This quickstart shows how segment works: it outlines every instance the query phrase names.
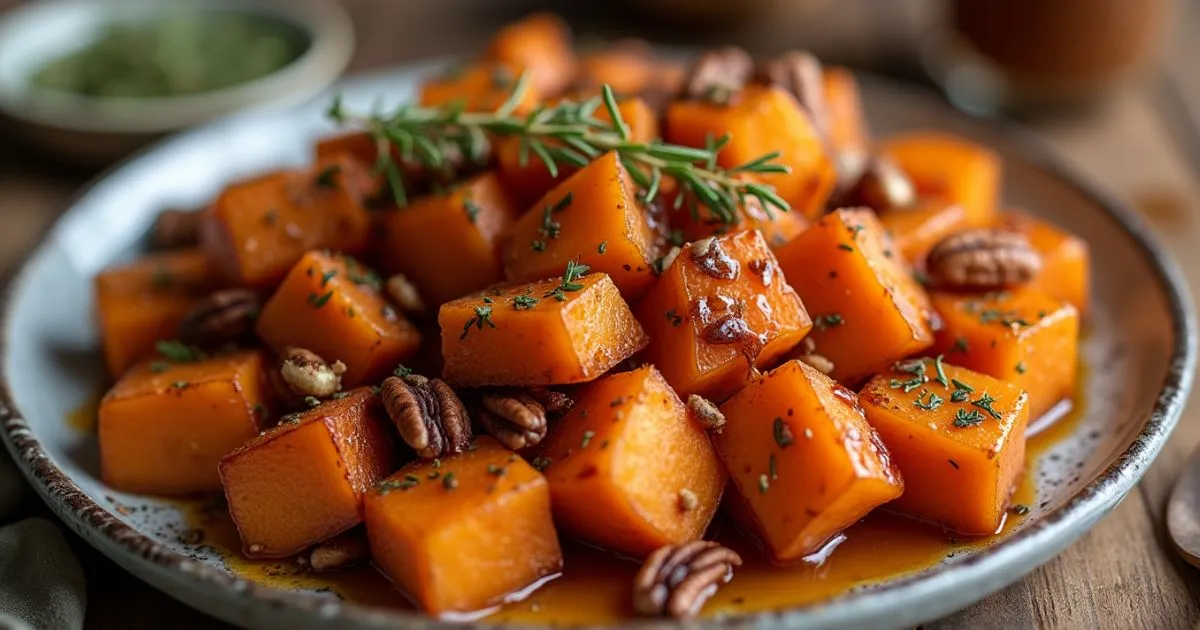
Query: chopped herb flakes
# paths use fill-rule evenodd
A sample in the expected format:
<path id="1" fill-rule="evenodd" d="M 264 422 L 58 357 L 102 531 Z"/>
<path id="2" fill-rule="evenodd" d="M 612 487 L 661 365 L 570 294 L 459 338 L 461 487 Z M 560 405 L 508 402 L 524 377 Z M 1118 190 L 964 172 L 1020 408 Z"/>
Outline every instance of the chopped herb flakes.
<path id="1" fill-rule="evenodd" d="M 769 455 L 768 466 L 770 480 L 778 480 L 777 461 L 775 456 L 773 453 Z"/>
<path id="2" fill-rule="evenodd" d="M 580 447 L 585 449 L 589 445 L 594 436 L 594 431 L 588 430 L 583 432 Z"/>
<path id="3" fill-rule="evenodd" d="M 164 357 L 173 362 L 180 363 L 200 361 L 204 357 L 204 353 L 199 349 L 176 340 L 161 340 L 155 343 L 157 351 Z"/>
<path id="4" fill-rule="evenodd" d="M 938 409 L 944 403 L 944 399 L 937 394 L 931 391 L 927 391 L 920 394 L 914 401 L 914 405 L 919 408 L 930 411 Z"/>
<path id="5" fill-rule="evenodd" d="M 597 250 L 599 254 L 604 254 L 606 253 L 608 241 L 602 241 L 598 246 Z"/>
<path id="6" fill-rule="evenodd" d="M 773 423 L 773 434 L 776 444 L 781 448 L 786 448 L 794 443 L 794 437 L 790 428 L 782 418 L 776 417 Z"/>
<path id="7" fill-rule="evenodd" d="M 815 328 L 820 331 L 843 325 L 845 323 L 843 317 L 839 314 L 834 313 L 830 314 L 819 315 L 813 319 L 813 323 Z"/>
<path id="8" fill-rule="evenodd" d="M 841 244 L 838 244 L 838 249 L 840 249 L 844 251 L 852 252 L 855 250 L 854 249 L 851 245 L 843 243 L 839 243 Z"/>
<path id="9" fill-rule="evenodd" d="M 326 272 L 322 275 L 321 282 L 321 287 L 324 288 L 328 283 L 332 279 L 337 275 L 338 271 L 335 269 Z"/>
<path id="10" fill-rule="evenodd" d="M 761 494 L 766 494 L 769 488 L 769 484 L 768 475 L 762 473 L 759 477 L 759 490 Z"/>
<path id="11" fill-rule="evenodd" d="M 946 376 L 943 363 L 944 357 L 943 355 L 939 354 L 935 359 L 936 380 L 944 387 L 949 387 L 949 382 Z"/>
<path id="12" fill-rule="evenodd" d="M 672 326 L 680 326 L 683 322 L 683 318 L 677 313 L 675 309 L 671 309 L 665 312 L 666 319 L 670 322 Z"/>
<path id="13" fill-rule="evenodd" d="M 447 490 L 452 490 L 457 488 L 459 484 L 456 476 L 454 472 L 446 472 L 442 477 L 442 485 Z"/>
<path id="14" fill-rule="evenodd" d="M 482 331 L 485 325 L 495 329 L 496 326 L 492 319 L 492 307 L 485 305 L 474 306 L 475 315 L 467 320 L 464 325 L 460 340 L 467 337 L 471 328 L 474 327 Z"/>
<path id="15" fill-rule="evenodd" d="M 308 407 L 313 408 L 318 406 L 322 403 L 319 399 L 313 396 L 306 396 L 304 399 L 304 404 Z"/>
<path id="16" fill-rule="evenodd" d="M 977 409 L 967 410 L 960 407 L 955 414 L 953 423 L 956 428 L 964 428 L 981 424 L 984 420 L 983 414 Z"/>
<path id="17" fill-rule="evenodd" d="M 1027 368 L 1024 362 L 1018 362 L 1015 366 L 1015 371 L 1019 374 L 1026 374 Z"/>
<path id="18" fill-rule="evenodd" d="M 333 290 L 330 290 L 325 293 L 320 295 L 315 294 L 309 294 L 308 299 L 309 304 L 315 309 L 322 308 L 331 298 L 333 294 Z"/>
<path id="19" fill-rule="evenodd" d="M 536 470 L 540 471 L 544 471 L 551 465 L 552 461 L 549 457 L 537 457 L 532 460 L 531 464 Z"/>
<path id="20" fill-rule="evenodd" d="M 972 405 L 986 412 L 999 421 L 1003 417 L 992 405 L 996 400 L 987 393 L 985 391 L 978 400 L 970 401 Z"/>
<path id="21" fill-rule="evenodd" d="M 569 260 L 561 280 L 560 285 L 553 290 L 546 293 L 543 297 L 552 297 L 561 302 L 567 300 L 565 292 L 575 292 L 583 289 L 584 285 L 576 281 L 588 273 L 590 266 L 579 263 L 575 260 Z"/>
<path id="22" fill-rule="evenodd" d="M 1023 504 L 1014 504 L 1010 509 L 1013 513 L 1019 515 L 1023 516 L 1028 514 L 1031 510 L 1030 506 Z"/>
<path id="23" fill-rule="evenodd" d="M 969 351 L 969 347 L 968 343 L 966 339 L 962 337 L 957 337 L 949 352 L 966 353 Z"/>
<path id="24" fill-rule="evenodd" d="M 152 373 L 157 374 L 162 373 L 166 371 L 170 368 L 170 364 L 166 361 L 154 361 L 150 363 L 149 369 Z"/>
<path id="25" fill-rule="evenodd" d="M 523 294 L 515 297 L 513 301 L 513 306 L 514 310 L 528 310 L 533 308 L 539 301 L 539 299 L 527 294 Z"/>
<path id="26" fill-rule="evenodd" d="M 475 223 L 478 216 L 482 209 L 469 198 L 464 198 L 463 203 L 464 212 L 471 223 Z"/>

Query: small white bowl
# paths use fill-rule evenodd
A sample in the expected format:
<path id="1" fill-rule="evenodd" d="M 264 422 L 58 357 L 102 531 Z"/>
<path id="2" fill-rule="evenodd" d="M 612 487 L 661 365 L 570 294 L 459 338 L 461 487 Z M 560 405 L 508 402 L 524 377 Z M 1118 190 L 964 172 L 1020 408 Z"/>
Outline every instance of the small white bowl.
<path id="1" fill-rule="evenodd" d="M 237 111 L 292 105 L 310 98 L 331 85 L 345 68 L 354 50 L 354 31 L 349 17 L 338 3 L 319 0 L 293 0 L 287 3 L 264 0 L 224 0 L 176 2 L 153 0 L 43 0 L 21 6 L 0 18 L 0 111 L 28 141 L 69 161 L 94 164 L 112 160 L 156 138 Z M 140 20 L 181 9 L 201 11 L 221 10 L 257 14 L 287 22 L 304 31 L 310 39 L 308 48 L 295 60 L 269 75 L 226 88 L 189 95 L 146 98 L 98 97 L 50 91 L 32 84 L 32 76 L 47 63 L 91 43 L 105 26 L 115 21 Z"/>

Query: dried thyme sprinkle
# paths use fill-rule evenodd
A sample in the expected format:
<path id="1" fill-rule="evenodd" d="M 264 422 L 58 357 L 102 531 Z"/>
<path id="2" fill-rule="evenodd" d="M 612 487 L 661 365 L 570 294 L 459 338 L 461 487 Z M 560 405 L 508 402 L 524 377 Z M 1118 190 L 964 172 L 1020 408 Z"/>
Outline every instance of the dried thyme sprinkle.
<path id="1" fill-rule="evenodd" d="M 496 464 L 489 464 L 487 467 L 487 472 L 495 476 L 503 476 L 506 471 L 505 467 L 494 465 Z"/>
<path id="2" fill-rule="evenodd" d="M 154 361 L 150 363 L 150 371 L 155 374 L 159 374 L 165 372 L 170 368 L 170 364 L 166 361 Z"/>
<path id="3" fill-rule="evenodd" d="M 671 309 L 665 312 L 666 319 L 670 322 L 672 326 L 680 326 L 683 322 L 683 318 L 677 313 L 675 309 Z"/>
<path id="4" fill-rule="evenodd" d="M 590 430 L 583 431 L 580 447 L 585 449 L 589 445 L 594 436 L 594 431 Z"/>
<path id="5" fill-rule="evenodd" d="M 427 475 L 427 479 L 431 480 L 435 480 L 439 478 L 440 476 L 440 472 L 436 471 L 432 471 Z"/>
<path id="6" fill-rule="evenodd" d="M 818 315 L 813 321 L 814 326 L 817 330 L 822 331 L 831 328 L 843 325 L 845 323 L 843 317 L 837 313 Z"/>
<path id="7" fill-rule="evenodd" d="M 1024 362 L 1018 362 L 1015 366 L 1015 371 L 1019 374 L 1026 374 L 1027 368 Z"/>
<path id="8" fill-rule="evenodd" d="M 968 343 L 966 339 L 962 337 L 957 337 L 954 343 L 950 349 L 950 352 L 968 353 L 969 349 Z"/>
<path id="9" fill-rule="evenodd" d="M 790 428 L 781 417 L 775 417 L 773 424 L 773 434 L 776 444 L 781 448 L 786 448 L 794 443 L 794 436 Z"/>
<path id="10" fill-rule="evenodd" d="M 608 241 L 602 241 L 598 246 L 597 250 L 599 254 L 604 254 L 606 253 Z"/>
<path id="11" fill-rule="evenodd" d="M 769 488 L 769 482 L 767 474 L 761 474 L 759 477 L 759 490 L 761 494 L 766 494 Z"/>
<path id="12" fill-rule="evenodd" d="M 945 373 L 943 364 L 944 356 L 940 354 L 935 358 L 935 362 L 936 380 L 944 387 L 949 387 L 950 384 Z"/>
<path id="13" fill-rule="evenodd" d="M 454 472 L 446 472 L 442 477 L 442 485 L 447 490 L 452 490 L 457 488 L 459 484 L 456 476 Z"/>
<path id="14" fill-rule="evenodd" d="M 315 180 L 314 185 L 319 188 L 331 189 L 336 187 L 337 182 L 336 177 L 341 171 L 340 165 L 335 164 L 325 168 L 320 171 Z"/>
<path id="15" fill-rule="evenodd" d="M 544 252 L 548 244 L 543 240 L 538 239 L 531 241 L 531 250 L 537 252 Z"/>
<path id="16" fill-rule="evenodd" d="M 307 407 L 312 408 L 319 406 L 322 403 L 319 399 L 313 396 L 306 396 L 303 402 Z"/>
<path id="17" fill-rule="evenodd" d="M 394 376 L 402 378 L 413 374 L 413 370 L 402 364 L 398 364 L 396 368 L 392 371 Z"/>
<path id="18" fill-rule="evenodd" d="M 461 340 L 467 337 L 472 327 L 483 330 L 485 324 L 492 328 L 496 328 L 495 324 L 492 320 L 492 307 L 485 305 L 479 305 L 474 307 L 475 316 L 471 317 L 465 322 L 460 339 Z"/>
<path id="19" fill-rule="evenodd" d="M 1003 416 L 991 406 L 997 401 L 986 392 L 981 395 L 979 399 L 971 402 L 972 405 L 990 414 L 994 418 L 998 420 L 1002 419 Z"/>
<path id="20" fill-rule="evenodd" d="M 923 391 L 914 401 L 914 405 L 919 408 L 929 411 L 935 410 L 941 406 L 944 402 L 943 398 L 937 394 L 931 391 Z"/>
<path id="21" fill-rule="evenodd" d="M 838 248 L 844 251 L 853 252 L 854 248 L 850 245 L 843 243 L 839 243 Z"/>
<path id="22" fill-rule="evenodd" d="M 432 463 L 432 467 L 435 469 L 440 469 L 442 465 L 441 459 L 435 458 Z"/>
<path id="23" fill-rule="evenodd" d="M 980 424 L 984 421 L 984 415 L 977 409 L 967 410 L 960 407 L 955 414 L 953 423 L 956 428 L 964 428 Z"/>
<path id="24" fill-rule="evenodd" d="M 156 342 L 155 346 L 157 351 L 164 357 L 173 362 L 180 363 L 195 362 L 204 358 L 204 353 L 199 349 L 176 340 L 161 340 Z"/>
<path id="25" fill-rule="evenodd" d="M 471 223 L 475 223 L 477 218 L 481 211 L 481 208 L 469 198 L 464 198 L 463 203 L 464 212 Z"/>
<path id="26" fill-rule="evenodd" d="M 544 471 L 551 465 L 552 461 L 549 457 L 540 456 L 533 459 L 531 463 L 532 467 L 539 471 Z"/>
<path id="27" fill-rule="evenodd" d="M 951 379 L 951 382 L 954 386 L 956 390 L 964 391 L 968 393 L 974 393 L 974 388 L 970 385 L 960 380 L 956 379 Z"/>
<path id="28" fill-rule="evenodd" d="M 309 304 L 315 309 L 320 309 L 330 300 L 333 294 L 333 289 L 321 295 L 313 294 L 309 294 L 308 299 Z"/>
<path id="29" fill-rule="evenodd" d="M 573 259 L 568 261 L 560 285 L 551 291 L 546 293 L 543 297 L 552 297 L 561 302 L 567 300 L 565 292 L 575 292 L 583 289 L 585 285 L 576 282 L 590 271 L 590 266 L 579 263 Z"/>
<path id="30" fill-rule="evenodd" d="M 539 301 L 539 299 L 527 294 L 523 294 L 515 297 L 513 301 L 513 306 L 514 310 L 528 310 L 533 308 Z"/>
<path id="31" fill-rule="evenodd" d="M 322 274 L 321 281 L 321 287 L 324 288 L 328 283 L 332 279 L 337 275 L 338 271 L 335 269 L 326 272 Z"/>
<path id="32" fill-rule="evenodd" d="M 950 397 L 950 401 L 956 403 L 961 403 L 969 401 L 970 396 L 970 392 L 965 390 L 957 389 L 952 392 Z"/>
<path id="33" fill-rule="evenodd" d="M 404 477 L 405 480 L 411 481 L 419 483 L 420 482 L 420 478 L 414 474 L 410 473 L 406 473 Z"/>

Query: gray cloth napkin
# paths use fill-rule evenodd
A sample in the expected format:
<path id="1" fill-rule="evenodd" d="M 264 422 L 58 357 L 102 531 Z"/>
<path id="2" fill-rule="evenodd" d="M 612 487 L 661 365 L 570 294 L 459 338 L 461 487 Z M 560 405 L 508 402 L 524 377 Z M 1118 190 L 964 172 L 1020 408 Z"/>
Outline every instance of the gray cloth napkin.
<path id="1" fill-rule="evenodd" d="M 29 518 L 9 524 L 26 490 L 24 480 L 0 445 L 0 630 L 82 630 L 86 601 L 84 575 L 58 525 L 42 518 Z"/>

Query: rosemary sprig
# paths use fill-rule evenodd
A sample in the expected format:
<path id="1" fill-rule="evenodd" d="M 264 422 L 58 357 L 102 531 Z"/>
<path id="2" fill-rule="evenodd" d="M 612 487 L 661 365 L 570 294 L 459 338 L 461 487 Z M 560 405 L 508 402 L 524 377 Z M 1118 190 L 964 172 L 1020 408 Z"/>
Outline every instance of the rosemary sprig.
<path id="1" fill-rule="evenodd" d="M 743 174 L 788 173 L 791 168 L 776 162 L 779 152 L 769 153 L 727 170 L 716 166 L 716 156 L 729 141 L 729 136 L 709 140 L 703 149 L 654 141 L 647 143 L 630 141 L 628 125 L 623 121 L 613 91 L 605 84 L 601 95 L 582 102 L 564 101 L 552 106 L 541 105 L 524 117 L 514 113 L 528 88 L 528 75 L 520 76 L 508 98 L 493 112 L 467 112 L 461 103 L 428 108 L 408 102 L 385 114 L 360 115 L 346 111 L 340 98 L 336 96 L 327 113 L 335 122 L 361 128 L 372 134 L 380 148 L 375 170 L 386 176 L 398 206 L 407 205 L 407 195 L 396 158 L 433 170 L 452 171 L 454 154 L 476 162 L 485 156 L 488 135 L 520 137 L 520 163 L 527 164 L 530 154 L 541 160 L 552 175 L 557 176 L 561 165 L 582 167 L 608 151 L 615 151 L 649 203 L 658 195 L 663 177 L 673 177 L 692 201 L 708 207 L 716 219 L 726 224 L 738 221 L 738 205 L 753 197 L 770 213 L 772 207 L 787 211 L 790 206 L 769 186 L 742 178 Z M 602 105 L 608 112 L 611 121 L 599 120 L 594 114 Z M 683 202 L 685 195 L 676 197 L 677 206 Z"/>

